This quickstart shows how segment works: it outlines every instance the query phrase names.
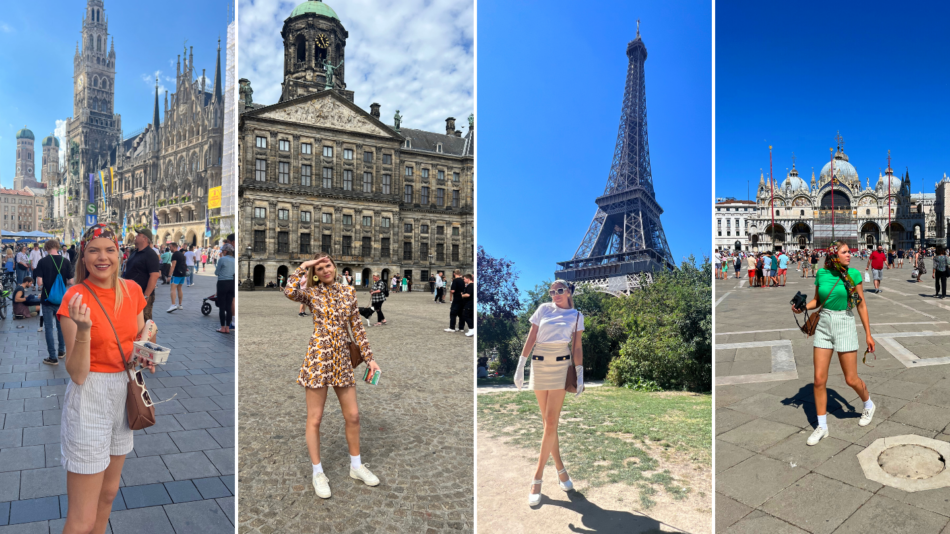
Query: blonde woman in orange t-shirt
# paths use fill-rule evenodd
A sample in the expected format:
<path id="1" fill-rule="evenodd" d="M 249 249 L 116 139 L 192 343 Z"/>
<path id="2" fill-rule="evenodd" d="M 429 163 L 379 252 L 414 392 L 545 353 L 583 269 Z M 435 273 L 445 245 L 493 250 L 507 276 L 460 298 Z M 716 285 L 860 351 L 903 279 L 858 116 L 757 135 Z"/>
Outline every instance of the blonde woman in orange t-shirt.
<path id="1" fill-rule="evenodd" d="M 120 260 L 118 244 L 114 232 L 104 224 L 89 228 L 84 234 L 76 267 L 76 284 L 67 291 L 58 312 L 66 346 L 65 366 L 70 378 L 65 394 L 61 423 L 61 462 L 67 473 L 68 512 L 63 532 L 67 534 L 105 532 L 113 503 L 118 490 L 125 457 L 133 448 L 132 431 L 129 427 L 126 406 L 128 375 L 124 372 L 125 364 L 116 339 L 117 334 L 126 356 L 130 358 L 134 341 L 145 326 L 143 311 L 146 303 L 141 289 L 137 284 L 127 283 L 118 276 Z"/>

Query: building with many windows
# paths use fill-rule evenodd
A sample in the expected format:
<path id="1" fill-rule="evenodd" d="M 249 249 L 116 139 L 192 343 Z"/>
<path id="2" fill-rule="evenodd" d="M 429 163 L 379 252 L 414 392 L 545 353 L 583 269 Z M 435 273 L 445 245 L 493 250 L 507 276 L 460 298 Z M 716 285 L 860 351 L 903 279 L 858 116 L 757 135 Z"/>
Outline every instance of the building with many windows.
<path id="1" fill-rule="evenodd" d="M 756 202 L 737 200 L 730 198 L 721 198 L 716 201 L 714 212 L 715 217 L 714 228 L 714 249 L 721 250 L 749 251 L 750 242 L 748 232 L 748 218 L 753 217 L 757 210 Z"/>
<path id="2" fill-rule="evenodd" d="M 29 187 L 21 190 L 9 189 L 0 189 L 0 206 L 2 206 L 3 216 L 1 229 L 5 232 L 27 232 L 41 229 L 41 221 L 45 212 L 45 197 L 35 194 Z"/>
<path id="3" fill-rule="evenodd" d="M 465 136 L 448 117 L 444 134 L 405 128 L 397 109 L 392 126 L 381 121 L 381 106 L 373 102 L 368 113 L 354 103 L 354 93 L 346 89 L 342 64 L 348 34 L 334 11 L 321 1 L 309 0 L 299 5 L 284 22 L 282 33 L 285 49 L 283 91 L 279 102 L 271 105 L 254 104 L 249 79 L 240 79 L 238 143 L 239 161 L 239 254 L 240 278 L 259 286 L 285 275 L 319 251 L 331 254 L 341 271 L 350 271 L 357 287 L 371 284 L 371 274 L 409 276 L 420 290 L 433 271 L 460 268 L 469 273 L 474 269 L 473 201 L 474 117 L 469 116 L 469 129 Z"/>

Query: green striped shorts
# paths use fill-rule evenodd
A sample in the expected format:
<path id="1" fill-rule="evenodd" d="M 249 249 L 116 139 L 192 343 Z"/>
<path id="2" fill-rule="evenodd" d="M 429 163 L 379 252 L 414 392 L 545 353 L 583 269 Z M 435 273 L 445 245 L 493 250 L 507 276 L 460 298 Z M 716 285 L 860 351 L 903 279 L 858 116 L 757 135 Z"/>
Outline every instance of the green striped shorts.
<path id="1" fill-rule="evenodd" d="M 823 309 L 815 333 L 813 346 L 817 348 L 832 349 L 840 353 L 853 352 L 858 350 L 858 336 L 853 313 L 849 310 L 840 310 L 842 311 Z"/>

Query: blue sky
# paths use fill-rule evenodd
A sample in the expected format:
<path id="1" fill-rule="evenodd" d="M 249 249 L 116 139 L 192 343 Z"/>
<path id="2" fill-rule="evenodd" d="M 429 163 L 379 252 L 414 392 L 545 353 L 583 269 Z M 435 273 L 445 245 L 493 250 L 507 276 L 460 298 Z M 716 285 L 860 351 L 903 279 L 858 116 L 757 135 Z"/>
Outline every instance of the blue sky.
<path id="1" fill-rule="evenodd" d="M 909 167 L 913 193 L 934 191 L 934 183 L 950 172 L 950 159 L 947 155 L 950 75 L 946 59 L 950 50 L 945 24 L 950 16 L 950 5 L 943 3 L 844 2 L 831 5 L 821 2 L 796 2 L 793 7 L 767 2 L 717 2 L 716 81 L 716 196 L 747 199 L 747 179 L 754 198 L 762 168 L 768 176 L 768 144 L 773 145 L 773 172 L 780 184 L 792 164 L 792 152 L 797 158 L 797 168 L 806 181 L 830 159 L 829 148 L 834 147 L 836 133 L 840 131 L 851 164 L 855 166 L 864 185 L 869 177 L 873 188 L 887 163 L 887 150 L 891 150 L 893 168 L 901 174 Z"/>
<path id="2" fill-rule="evenodd" d="M 85 0 L 73 0 L 66 2 L 58 1 L 41 9 L 29 2 L 5 2 L 0 14 L 0 114 L 0 186 L 12 188 L 15 171 L 15 132 L 27 124 L 36 137 L 36 177 L 40 179 L 41 139 L 54 131 L 58 121 L 62 121 L 73 114 L 73 60 L 86 6 Z M 115 111 L 122 116 L 123 131 L 127 134 L 146 126 L 152 119 L 156 71 L 163 87 L 174 88 L 176 58 L 182 51 L 184 41 L 194 48 L 196 69 L 205 68 L 208 79 L 213 81 L 218 35 L 222 40 L 222 75 L 224 70 L 229 0 L 144 2 L 105 0 L 105 13 L 109 20 L 109 31 L 115 42 L 116 58 L 116 86 Z M 164 110 L 164 92 L 162 88 L 160 107 Z"/>
<path id="3" fill-rule="evenodd" d="M 583 237 L 596 210 L 595 198 L 603 193 L 616 141 L 627 67 L 626 44 L 636 36 L 636 20 L 641 19 L 641 35 L 649 53 L 645 68 L 650 153 L 657 200 L 665 212 L 660 219 L 676 262 L 689 255 L 711 255 L 707 223 L 712 215 L 711 130 L 711 7 L 708 1 L 653 2 L 479 1 L 478 7 L 477 240 L 489 253 L 513 260 L 521 272 L 520 289 L 529 288 L 546 279 L 552 279 L 557 261 L 570 260 Z"/>

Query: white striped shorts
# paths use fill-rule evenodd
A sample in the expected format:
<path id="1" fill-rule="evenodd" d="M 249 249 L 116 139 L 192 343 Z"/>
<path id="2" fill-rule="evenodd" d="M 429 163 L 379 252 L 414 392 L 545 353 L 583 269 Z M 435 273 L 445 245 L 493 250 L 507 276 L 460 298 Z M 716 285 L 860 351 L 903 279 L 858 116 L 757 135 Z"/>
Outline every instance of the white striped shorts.
<path id="1" fill-rule="evenodd" d="M 110 463 L 110 456 L 124 456 L 133 450 L 133 433 L 128 424 L 126 404 L 128 376 L 125 372 L 109 373 L 90 372 L 83 384 L 79 385 L 70 381 L 67 386 L 61 420 L 61 462 L 66 471 L 81 474 L 94 474 L 104 471 Z"/>
<path id="2" fill-rule="evenodd" d="M 858 350 L 858 336 L 853 313 L 849 310 L 833 310 L 823 309 L 815 333 L 813 347 L 818 348 L 832 349 L 840 353 L 853 352 Z"/>

